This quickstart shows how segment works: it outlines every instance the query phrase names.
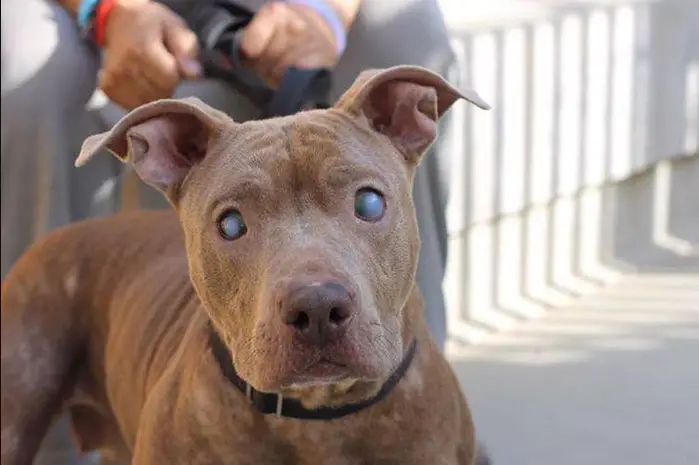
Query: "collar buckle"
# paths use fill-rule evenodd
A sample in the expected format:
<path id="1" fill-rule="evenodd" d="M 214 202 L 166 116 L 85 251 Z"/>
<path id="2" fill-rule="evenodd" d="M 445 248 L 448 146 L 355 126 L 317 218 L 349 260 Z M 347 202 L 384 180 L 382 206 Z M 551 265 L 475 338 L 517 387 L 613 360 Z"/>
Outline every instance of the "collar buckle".
<path id="1" fill-rule="evenodd" d="M 283 415 L 282 416 L 283 406 L 283 402 L 284 400 L 282 395 L 278 393 L 275 395 L 277 396 L 276 409 L 276 417 L 280 419 Z"/>

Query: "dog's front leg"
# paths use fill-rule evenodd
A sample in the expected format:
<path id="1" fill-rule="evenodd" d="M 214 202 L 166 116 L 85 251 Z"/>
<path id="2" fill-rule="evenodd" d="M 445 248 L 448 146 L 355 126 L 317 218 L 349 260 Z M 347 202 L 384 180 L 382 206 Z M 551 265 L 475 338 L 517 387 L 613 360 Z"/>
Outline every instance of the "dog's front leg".
<path id="1" fill-rule="evenodd" d="M 152 405 L 144 410 L 138 437 L 135 446 L 132 465 L 160 465 L 164 464 L 181 465 L 286 465 L 285 458 L 271 456 L 267 447 L 259 443 L 250 444 L 244 447 L 241 443 L 240 437 L 245 435 L 232 434 L 224 429 L 218 430 L 199 429 L 199 425 L 192 415 L 187 415 L 186 410 L 169 409 L 161 401 L 158 406 Z"/>
<path id="2" fill-rule="evenodd" d="M 166 372 L 155 385 L 149 394 L 141 414 L 136 441 L 134 448 L 132 465 L 189 464 L 194 465 L 214 463 L 205 448 L 197 438 L 199 433 L 187 434 L 187 422 L 186 413 L 178 408 L 178 400 L 181 389 L 177 377 Z"/>
<path id="3" fill-rule="evenodd" d="M 264 422 L 243 402 L 237 403 L 237 397 L 229 399 L 228 395 L 239 396 L 239 392 L 226 389 L 219 389 L 210 383 L 204 382 L 195 374 L 186 377 L 181 373 L 193 373 L 181 365 L 173 364 L 152 389 L 142 411 L 131 465 L 160 465 L 164 464 L 181 465 L 288 465 L 291 456 L 285 448 L 270 438 Z"/>

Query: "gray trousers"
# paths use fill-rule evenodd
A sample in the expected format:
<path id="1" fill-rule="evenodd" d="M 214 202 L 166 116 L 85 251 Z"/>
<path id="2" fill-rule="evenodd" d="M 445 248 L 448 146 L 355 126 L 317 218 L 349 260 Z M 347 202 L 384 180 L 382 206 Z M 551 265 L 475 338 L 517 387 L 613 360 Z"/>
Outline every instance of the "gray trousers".
<path id="1" fill-rule="evenodd" d="M 99 51 L 80 38 L 75 21 L 57 4 L 48 0 L 1 0 L 1 66 L 2 82 L 1 155 L 1 269 L 3 277 L 13 263 L 36 238 L 50 230 L 81 219 L 114 213 L 120 206 L 120 187 L 124 169 L 112 156 L 95 157 L 85 168 L 73 169 L 73 162 L 82 141 L 89 134 L 105 130 L 124 113 L 114 105 L 98 106 L 93 97 L 100 60 Z M 333 98 L 337 98 L 350 85 L 361 70 L 403 64 L 418 64 L 444 74 L 452 71 L 453 57 L 441 13 L 435 0 L 365 0 L 348 40 L 348 46 L 334 74 Z M 447 251 L 445 215 L 449 155 L 437 143 L 416 174 L 414 193 L 422 242 L 418 278 L 425 301 L 427 321 L 437 342 L 442 346 L 446 336 L 445 308 L 441 287 Z M 254 117 L 260 112 L 222 83 L 210 81 L 181 84 L 177 96 L 196 95 L 208 103 L 225 111 L 239 122 Z M 149 208 L 164 207 L 167 203 L 147 187 L 141 186 L 141 204 Z M 165 0 L 175 11 L 184 15 L 193 0 Z M 264 0 L 241 1 L 255 10 Z M 56 457 L 45 463 L 59 463 Z"/>

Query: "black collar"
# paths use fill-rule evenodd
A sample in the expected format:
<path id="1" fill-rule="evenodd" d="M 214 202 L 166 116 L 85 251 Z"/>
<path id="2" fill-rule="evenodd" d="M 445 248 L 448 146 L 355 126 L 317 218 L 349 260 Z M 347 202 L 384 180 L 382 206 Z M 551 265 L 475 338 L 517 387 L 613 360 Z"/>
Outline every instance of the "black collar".
<path id="1" fill-rule="evenodd" d="M 237 388 L 241 391 L 255 408 L 262 414 L 275 414 L 279 417 L 312 420 L 334 420 L 358 412 L 379 402 L 389 394 L 407 372 L 415 355 L 417 344 L 416 340 L 412 341 L 404 358 L 397 368 L 383 385 L 375 396 L 355 403 L 332 407 L 321 407 L 314 409 L 305 408 L 300 401 L 282 396 L 275 393 L 267 393 L 255 390 L 237 374 L 229 351 L 216 331 L 211 327 L 210 336 L 210 343 L 213 354 L 224 376 Z"/>

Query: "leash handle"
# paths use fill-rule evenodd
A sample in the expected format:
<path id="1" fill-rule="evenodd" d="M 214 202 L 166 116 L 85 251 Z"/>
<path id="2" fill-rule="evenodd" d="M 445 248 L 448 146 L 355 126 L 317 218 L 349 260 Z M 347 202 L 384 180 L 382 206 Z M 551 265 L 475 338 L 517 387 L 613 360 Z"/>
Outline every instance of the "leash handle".
<path id="1" fill-rule="evenodd" d="M 192 26 L 197 33 L 201 44 L 200 58 L 204 69 L 205 76 L 223 80 L 258 105 L 264 108 L 263 114 L 265 118 L 290 115 L 304 109 L 329 107 L 329 95 L 332 82 L 331 72 L 328 68 L 314 69 L 304 69 L 293 67 L 288 68 L 277 90 L 270 89 L 262 79 L 245 66 L 240 45 L 244 28 L 248 25 L 254 16 L 252 12 L 228 0 L 222 0 L 199 9 Z"/>
<path id="2" fill-rule="evenodd" d="M 205 2 L 191 14 L 190 25 L 195 32 L 200 42 L 200 60 L 206 77 L 223 80 L 258 105 L 264 104 L 271 98 L 272 92 L 255 74 L 244 66 L 241 61 L 240 44 L 243 29 L 250 23 L 254 15 L 250 10 L 231 2 L 225 1 L 217 1 L 210 4 Z"/>

